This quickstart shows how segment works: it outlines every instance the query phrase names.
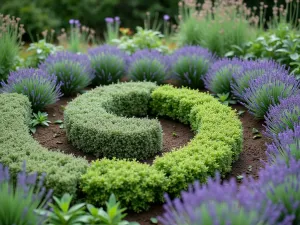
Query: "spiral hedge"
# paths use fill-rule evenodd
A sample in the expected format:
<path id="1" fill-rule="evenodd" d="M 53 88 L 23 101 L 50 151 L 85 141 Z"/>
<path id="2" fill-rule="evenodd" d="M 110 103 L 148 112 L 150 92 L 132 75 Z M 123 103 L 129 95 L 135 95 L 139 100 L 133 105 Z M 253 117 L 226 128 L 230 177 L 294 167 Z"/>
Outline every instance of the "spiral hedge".
<path id="1" fill-rule="evenodd" d="M 23 162 L 26 161 L 26 169 L 28 173 L 32 172 L 45 173 L 47 174 L 45 182 L 45 186 L 54 190 L 55 195 L 61 195 L 66 192 L 75 195 L 78 187 L 80 177 L 85 171 L 88 165 L 87 161 L 81 158 L 77 158 L 71 155 L 67 155 L 60 152 L 55 152 L 49 151 L 43 147 L 30 136 L 28 126 L 31 115 L 31 104 L 26 96 L 18 94 L 0 94 L 0 163 L 1 163 L 9 167 L 11 172 L 15 175 L 21 170 Z"/>
<path id="2" fill-rule="evenodd" d="M 142 123 L 150 121 L 135 118 L 131 118 L 131 123 L 125 123 L 129 118 L 117 116 L 145 115 L 150 108 L 152 113 L 162 116 L 167 116 L 190 125 L 196 134 L 193 140 L 185 146 L 156 158 L 151 166 L 134 161 L 129 161 L 125 159 L 105 159 L 92 162 L 86 173 L 82 177 L 81 188 L 86 195 L 88 201 L 98 204 L 103 204 L 111 192 L 115 193 L 122 205 L 137 211 L 147 209 L 150 203 L 162 200 L 162 193 L 167 192 L 175 196 L 182 190 L 187 188 L 189 183 L 198 180 L 205 182 L 208 176 L 213 175 L 217 170 L 224 174 L 230 171 L 232 162 L 236 160 L 242 149 L 242 126 L 235 112 L 228 107 L 221 104 L 208 94 L 185 88 L 178 89 L 168 85 L 157 87 L 151 83 L 145 82 L 141 83 L 123 83 L 97 88 L 92 91 L 77 98 L 67 107 L 65 114 L 68 136 L 72 142 L 78 146 L 90 145 L 89 149 L 96 150 L 96 145 L 92 145 L 92 140 L 89 144 L 86 138 L 92 133 L 94 139 L 100 137 L 111 136 L 109 129 L 104 129 L 105 133 L 98 127 L 111 125 L 111 121 L 120 122 L 116 126 L 120 128 L 120 132 L 114 132 L 114 143 L 102 142 L 111 146 L 117 145 L 115 140 L 121 140 L 118 136 L 124 137 L 126 133 L 127 139 L 122 141 L 123 145 L 128 143 L 132 146 L 131 142 L 137 137 L 135 130 L 129 132 L 135 119 L 146 132 L 152 129 L 150 125 L 144 127 Z M 116 154 L 119 149 L 112 149 Z M 151 136 L 144 140 L 149 141 Z M 133 128 L 137 129 L 135 124 Z"/>

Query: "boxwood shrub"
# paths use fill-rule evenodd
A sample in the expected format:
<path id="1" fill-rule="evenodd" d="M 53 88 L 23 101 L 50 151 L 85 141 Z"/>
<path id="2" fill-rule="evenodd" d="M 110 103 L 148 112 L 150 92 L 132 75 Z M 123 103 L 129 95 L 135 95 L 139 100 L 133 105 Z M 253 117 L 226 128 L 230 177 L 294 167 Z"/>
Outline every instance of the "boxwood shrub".
<path id="1" fill-rule="evenodd" d="M 108 159 L 101 159 L 103 160 L 93 162 L 87 173 L 82 176 L 82 181 L 81 185 L 83 190 L 87 195 L 87 200 L 97 204 L 103 205 L 111 193 L 114 193 L 117 197 L 121 204 L 138 212 L 142 209 L 147 209 L 150 203 L 152 203 L 163 200 L 163 194 L 166 190 L 165 182 L 166 178 L 163 173 L 157 170 L 151 166 L 134 161 L 121 160 L 115 159 L 110 160 Z"/>
<path id="2" fill-rule="evenodd" d="M 157 157 L 151 166 L 132 161 L 112 159 L 105 159 L 92 163 L 86 174 L 82 176 L 81 186 L 84 193 L 88 195 L 88 200 L 93 203 L 103 203 L 110 193 L 114 192 L 123 205 L 135 211 L 140 211 L 148 208 L 148 204 L 160 200 L 164 191 L 174 196 L 179 195 L 182 190 L 187 189 L 188 185 L 195 180 L 205 183 L 208 176 L 214 176 L 216 169 L 223 175 L 231 170 L 231 163 L 237 159 L 242 149 L 242 143 L 243 137 L 241 124 L 235 112 L 228 107 L 221 104 L 210 95 L 186 88 L 178 89 L 168 85 L 156 88 L 152 87 L 151 100 L 145 101 L 135 106 L 128 103 L 126 107 L 121 101 L 108 102 L 111 108 L 112 112 L 117 112 L 114 107 L 120 106 L 119 111 L 126 115 L 131 115 L 126 113 L 126 109 L 131 110 L 144 109 L 142 114 L 146 114 L 149 101 L 153 113 L 163 116 L 167 116 L 185 123 L 189 123 L 196 134 L 194 138 L 188 145 Z M 109 95 L 115 95 L 118 89 L 142 90 L 144 85 L 152 85 L 149 83 L 128 83 L 126 84 L 119 84 L 97 89 L 93 93 L 100 93 L 90 98 L 87 104 L 78 109 L 77 113 L 88 112 L 87 108 L 96 108 L 102 100 L 109 97 L 102 93 L 105 92 Z M 91 121 L 100 119 L 107 112 L 108 108 L 102 111 L 95 117 L 90 117 Z M 91 122 L 87 122 L 88 118 L 84 118 L 85 123 L 91 123 L 87 126 L 92 126 Z M 66 115 L 69 113 L 67 108 Z M 119 88 L 115 90 L 114 86 Z M 110 87 L 112 91 L 109 94 Z M 109 121 L 112 118 L 107 117 Z M 113 102 L 120 103 L 117 105 Z"/>
<path id="3" fill-rule="evenodd" d="M 76 158 L 71 155 L 67 155 L 60 152 L 51 152 L 44 148 L 35 141 L 29 133 L 29 129 L 28 126 L 31 114 L 31 106 L 27 97 L 19 94 L 0 94 L 0 163 L 1 163 L 9 167 L 11 172 L 14 176 L 21 171 L 23 162 L 26 161 L 26 169 L 29 173 L 34 171 L 47 174 L 45 182 L 45 186 L 54 190 L 55 195 L 59 195 L 65 192 L 75 195 L 78 185 L 78 181 L 80 177 L 85 171 L 88 165 L 87 161 L 81 158 Z"/>
<path id="4" fill-rule="evenodd" d="M 73 100 L 67 107 L 64 114 L 67 133 L 68 138 L 73 145 L 84 152 L 95 154 L 97 157 L 146 159 L 162 151 L 162 129 L 160 124 L 156 119 L 132 118 L 132 116 L 140 117 L 147 115 L 152 92 L 156 87 L 155 83 L 145 82 L 138 83 L 121 83 L 97 88 Z"/>

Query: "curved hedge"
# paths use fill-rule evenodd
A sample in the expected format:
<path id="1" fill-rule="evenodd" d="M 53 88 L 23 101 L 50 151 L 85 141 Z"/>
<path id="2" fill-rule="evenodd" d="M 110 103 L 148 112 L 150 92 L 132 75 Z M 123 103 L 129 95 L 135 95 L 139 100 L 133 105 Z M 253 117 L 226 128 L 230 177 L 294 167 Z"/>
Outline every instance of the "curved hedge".
<path id="1" fill-rule="evenodd" d="M 145 159 L 154 155 L 162 150 L 162 129 L 160 124 L 156 119 L 134 118 L 127 118 L 134 116 L 147 116 L 149 103 L 151 98 L 151 93 L 156 87 L 155 83 L 145 82 L 139 83 L 131 83 L 110 85 L 98 88 L 78 97 L 70 103 L 66 108 L 64 115 L 68 139 L 76 147 L 82 151 L 95 154 L 98 157 L 108 157 Z"/>
<path id="2" fill-rule="evenodd" d="M 0 163 L 1 163 L 9 167 L 11 172 L 15 175 L 20 171 L 21 171 L 23 162 L 26 161 L 26 168 L 27 172 L 47 173 L 45 183 L 46 187 L 53 189 L 56 195 L 60 195 L 66 192 L 75 195 L 76 193 L 79 178 L 85 171 L 88 164 L 86 160 L 80 158 L 76 158 L 71 155 L 67 155 L 60 152 L 52 152 L 42 147 L 39 143 L 35 141 L 29 133 L 28 126 L 31 114 L 31 106 L 27 97 L 19 94 L 0 94 Z"/>
<path id="3" fill-rule="evenodd" d="M 165 154 L 161 157 L 157 157 L 152 166 L 135 162 L 129 162 L 125 160 L 112 160 L 106 159 L 92 163 L 91 167 L 87 171 L 82 177 L 82 181 L 81 186 L 89 201 L 94 203 L 103 204 L 112 190 L 123 205 L 136 211 L 148 208 L 149 203 L 158 201 L 162 199 L 163 190 L 173 195 L 177 195 L 191 183 L 195 180 L 199 180 L 204 183 L 208 175 L 214 175 L 216 170 L 224 174 L 230 171 L 232 162 L 237 159 L 242 149 L 242 143 L 243 139 L 241 123 L 237 117 L 236 113 L 228 107 L 221 104 L 209 94 L 201 93 L 197 91 L 184 88 L 180 89 L 175 88 L 169 85 L 148 89 L 148 93 L 152 91 L 150 104 L 153 113 L 163 116 L 167 116 L 185 123 L 189 123 L 193 129 L 197 133 L 193 140 L 187 145 L 181 148 Z M 96 89 L 88 95 L 83 95 L 80 100 L 83 101 L 86 96 L 88 99 L 87 104 L 98 106 L 103 107 L 99 102 L 99 96 L 105 96 L 105 99 L 110 99 L 109 95 L 115 95 L 116 87 L 119 89 L 129 89 L 137 91 L 142 88 L 141 83 L 124 83 Z M 141 108 L 142 104 L 136 105 L 133 103 L 125 107 L 131 107 L 135 110 Z M 98 112 L 98 117 L 92 117 L 96 120 L 104 115 Z M 81 115 L 80 110 L 85 110 L 82 103 L 82 108 L 79 108 L 77 113 Z M 125 110 L 123 102 L 120 108 L 121 112 Z M 133 185 L 128 181 L 134 180 Z M 77 119 L 83 119 L 83 117 L 78 116 Z M 158 194 L 154 190 L 161 190 Z M 147 112 L 147 106 L 143 112 Z M 112 108 L 117 107 L 114 103 Z M 106 113 L 105 109 L 100 112 Z M 70 111 L 66 111 L 67 116 Z"/>

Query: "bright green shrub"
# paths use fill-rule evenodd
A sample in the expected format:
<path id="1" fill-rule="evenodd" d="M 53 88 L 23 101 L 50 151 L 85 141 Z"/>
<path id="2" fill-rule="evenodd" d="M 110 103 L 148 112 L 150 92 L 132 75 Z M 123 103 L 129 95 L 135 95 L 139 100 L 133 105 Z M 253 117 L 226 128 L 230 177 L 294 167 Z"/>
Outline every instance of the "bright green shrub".
<path id="1" fill-rule="evenodd" d="M 183 122 L 189 122 L 191 126 L 197 133 L 193 140 L 187 146 L 165 154 L 161 157 L 157 157 L 153 164 L 155 168 L 165 173 L 168 179 L 168 193 L 175 195 L 179 194 L 181 190 L 186 189 L 191 182 L 198 180 L 205 182 L 207 175 L 213 176 L 217 169 L 222 175 L 230 171 L 232 162 L 236 160 L 242 149 L 242 130 L 241 123 L 236 116 L 235 112 L 228 107 L 220 104 L 217 100 L 206 94 L 186 89 L 177 89 L 170 86 L 164 86 L 155 90 L 152 94 L 152 100 L 151 104 L 153 111 L 160 115 L 166 115 L 178 119 Z"/>
<path id="2" fill-rule="evenodd" d="M 28 126 L 31 114 L 31 106 L 27 97 L 19 94 L 0 94 L 0 162 L 9 167 L 12 174 L 16 175 L 20 170 L 21 172 L 23 162 L 26 161 L 26 168 L 27 172 L 31 172 L 35 171 L 40 174 L 44 172 L 47 174 L 45 182 L 45 187 L 54 189 L 54 193 L 57 195 L 67 192 L 74 195 L 76 192 L 78 184 L 78 180 L 85 171 L 88 164 L 86 160 L 80 158 L 76 158 L 71 155 L 66 155 L 60 152 L 51 152 L 39 145 L 30 135 Z"/>
<path id="3" fill-rule="evenodd" d="M 138 83 L 123 83 L 107 86 L 97 88 L 77 98 L 68 105 L 65 111 L 65 121 L 68 138 L 74 146 L 85 152 L 92 153 L 99 157 L 104 157 L 111 158 L 115 157 L 120 158 L 128 158 L 145 159 L 154 155 L 161 151 L 162 147 L 162 129 L 160 123 L 154 119 L 151 120 L 143 118 L 128 118 L 134 116 L 142 117 L 147 115 L 149 102 L 151 98 L 151 93 L 157 86 L 153 83 L 142 82 Z"/>
<path id="4" fill-rule="evenodd" d="M 158 201 L 162 201 L 164 192 L 166 191 L 165 183 L 166 179 L 163 173 L 146 164 L 142 164 L 135 161 L 120 160 L 114 159 L 111 160 L 107 159 L 103 159 L 100 161 L 95 161 L 87 171 L 87 173 L 83 175 L 81 185 L 83 192 L 87 194 L 87 200 L 93 203 L 100 204 L 104 204 L 110 194 L 114 193 L 121 204 L 138 212 L 144 209 L 148 209 L 150 204 Z"/>

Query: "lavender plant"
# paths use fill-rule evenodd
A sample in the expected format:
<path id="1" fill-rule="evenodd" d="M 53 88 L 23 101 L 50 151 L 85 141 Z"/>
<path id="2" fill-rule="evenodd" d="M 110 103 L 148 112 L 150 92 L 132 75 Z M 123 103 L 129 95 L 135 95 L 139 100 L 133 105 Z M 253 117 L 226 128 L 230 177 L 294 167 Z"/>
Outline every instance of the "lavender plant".
<path id="1" fill-rule="evenodd" d="M 82 90 L 89 85 L 94 77 L 94 73 L 90 65 L 89 58 L 85 55 L 80 55 L 68 52 L 58 52 L 58 53 L 51 55 L 46 59 L 44 63 L 40 65 L 40 68 L 46 71 L 50 74 L 54 74 L 57 78 L 57 83 L 61 83 L 61 91 L 65 96 L 69 96 L 78 92 Z"/>
<path id="2" fill-rule="evenodd" d="M 250 179 L 248 181 L 244 181 L 244 188 L 248 189 L 248 193 L 244 193 L 260 202 L 262 208 L 258 208 L 262 214 L 267 214 L 269 219 L 273 221 L 268 223 L 272 225 L 285 224 L 292 225 L 296 225 L 300 223 L 300 183 L 299 185 L 300 177 L 300 161 L 295 161 L 297 160 L 291 158 L 288 164 L 283 160 L 277 158 L 276 163 L 270 165 L 266 165 L 266 168 L 260 171 L 258 180 Z M 273 212 L 263 206 L 270 204 L 274 210 Z"/>
<path id="3" fill-rule="evenodd" d="M 293 128 L 294 129 L 290 129 L 278 134 L 277 137 L 271 145 L 270 143 L 267 147 L 267 152 L 269 161 L 272 163 L 276 162 L 276 159 L 281 158 L 279 159 L 285 160 L 288 164 L 291 158 L 298 160 L 300 159 L 300 126 L 298 122 L 296 126 L 296 123 Z"/>
<path id="4" fill-rule="evenodd" d="M 286 74 L 279 71 L 275 72 L 269 71 L 262 76 L 250 81 L 249 86 L 245 91 L 244 96 L 245 103 L 243 103 L 249 110 L 257 119 L 263 119 L 272 104 L 273 105 L 278 104 L 280 100 L 300 93 L 299 89 L 300 85 L 299 81 L 298 81 L 292 76 L 287 76 Z"/>
<path id="5" fill-rule="evenodd" d="M 293 130 L 295 125 L 296 125 L 300 118 L 300 95 L 295 95 L 282 100 L 277 105 L 273 106 L 271 106 L 266 116 L 265 115 L 266 127 L 266 132 L 269 137 L 277 138 L 277 135 L 289 129 Z"/>
<path id="6" fill-rule="evenodd" d="M 159 84 L 163 83 L 167 78 L 168 77 L 167 73 L 169 65 L 167 57 L 161 54 L 160 52 L 153 50 L 143 49 L 145 50 L 140 50 L 133 54 L 130 59 L 130 65 L 128 71 L 128 75 L 131 80 L 138 81 L 147 81 L 156 82 Z"/>
<path id="7" fill-rule="evenodd" d="M 225 182 L 221 186 L 221 181 L 219 176 L 217 176 L 216 180 L 209 179 L 208 184 L 201 187 L 199 182 L 195 182 L 195 184 L 189 188 L 188 192 L 182 192 L 181 199 L 176 199 L 172 201 L 166 196 L 167 203 L 164 206 L 165 212 L 159 219 L 163 225 L 225 225 L 229 224 L 236 225 L 244 224 L 251 225 L 260 225 L 264 224 L 260 217 L 259 213 L 255 208 L 255 207 L 248 209 L 239 204 L 237 183 L 233 179 L 229 182 Z"/>
<path id="8" fill-rule="evenodd" d="M 21 44 L 21 40 L 22 36 L 25 32 L 24 28 L 24 25 L 19 23 L 20 22 L 20 18 L 11 17 L 8 15 L 4 16 L 3 14 L 0 14 L 0 53 L 1 51 L 0 58 L 0 81 L 6 81 L 10 72 L 14 69 L 16 63 L 20 48 Z"/>
<path id="9" fill-rule="evenodd" d="M 193 88 L 203 88 L 204 86 L 203 80 L 204 75 L 208 72 L 210 65 L 214 60 L 213 54 L 206 49 L 201 47 L 193 46 L 185 46 L 175 51 L 171 56 L 171 60 L 173 64 L 171 69 L 173 77 L 177 80 L 179 80 L 182 85 Z"/>
<path id="10" fill-rule="evenodd" d="M 27 69 L 21 69 L 15 72 L 11 72 L 7 82 L 1 82 L 2 88 L 0 92 L 5 93 L 17 93 L 21 94 L 26 95 L 31 103 L 33 111 L 37 112 L 38 111 L 43 109 L 47 105 L 55 103 L 61 96 L 60 88 L 62 83 L 58 82 L 56 76 L 50 75 L 46 72 L 42 70 L 38 69 L 29 68 Z"/>
<path id="11" fill-rule="evenodd" d="M 228 93 L 232 92 L 231 91 L 231 85 L 233 78 L 233 74 L 237 73 L 243 69 L 244 63 L 242 60 L 235 58 L 231 59 L 225 58 L 219 60 L 213 64 L 207 74 L 203 79 L 205 84 L 205 87 L 209 90 L 217 94 Z"/>
<path id="12" fill-rule="evenodd" d="M 284 67 L 272 60 L 262 60 L 260 61 L 243 61 L 245 62 L 243 65 L 242 69 L 233 74 L 233 81 L 231 86 L 233 94 L 242 101 L 243 101 L 243 94 L 245 90 L 249 87 L 249 82 L 259 77 L 264 75 L 267 72 L 282 73 L 287 75 L 285 76 L 289 76 L 288 72 Z"/>
<path id="13" fill-rule="evenodd" d="M 124 76 L 125 76 L 128 58 L 127 54 L 122 51 L 114 46 L 105 45 L 92 49 L 88 51 L 90 57 L 91 67 L 95 72 L 95 76 L 92 82 L 95 86 L 101 85 L 105 85 L 117 82 Z"/>
<path id="14" fill-rule="evenodd" d="M 0 224 L 3 225 L 30 225 L 41 224 L 45 219 L 45 217 L 42 217 L 36 214 L 35 210 L 40 209 L 47 209 L 48 202 L 49 202 L 53 191 L 46 191 L 45 187 L 43 187 L 44 176 L 38 177 L 37 173 L 26 175 L 25 163 L 24 162 L 23 169 L 17 176 L 16 182 L 15 183 L 10 175 L 9 169 L 0 164 L 0 202 L 1 200 L 0 208 Z"/>
<path id="15" fill-rule="evenodd" d="M 106 44 L 107 43 L 111 43 L 112 41 L 112 40 L 120 38 L 119 37 L 119 30 L 121 21 L 120 23 L 120 17 L 110 18 L 112 17 L 109 17 L 105 18 L 105 19 L 107 30 L 107 31 L 104 35 Z"/>

